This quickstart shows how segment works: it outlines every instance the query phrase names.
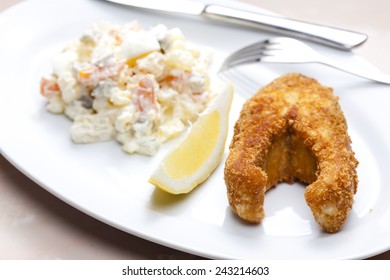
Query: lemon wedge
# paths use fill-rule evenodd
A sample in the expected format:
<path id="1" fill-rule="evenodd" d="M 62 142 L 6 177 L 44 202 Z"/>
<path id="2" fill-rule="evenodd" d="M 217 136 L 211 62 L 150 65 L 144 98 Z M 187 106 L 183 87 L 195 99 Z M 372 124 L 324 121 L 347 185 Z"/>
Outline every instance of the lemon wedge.
<path id="1" fill-rule="evenodd" d="M 228 131 L 228 121 L 229 113 L 233 97 L 233 86 L 228 84 L 223 84 L 219 86 L 219 93 L 197 120 L 192 126 L 183 140 L 165 156 L 149 179 L 149 182 L 167 192 L 174 194 L 188 193 L 201 183 L 207 179 L 220 162 L 223 154 Z"/>

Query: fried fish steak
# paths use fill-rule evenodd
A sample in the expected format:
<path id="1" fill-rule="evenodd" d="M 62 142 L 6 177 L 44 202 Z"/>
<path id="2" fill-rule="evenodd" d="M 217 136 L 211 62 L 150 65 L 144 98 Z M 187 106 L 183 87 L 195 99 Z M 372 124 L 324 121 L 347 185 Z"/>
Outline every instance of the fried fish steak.
<path id="1" fill-rule="evenodd" d="M 283 181 L 291 183 L 297 180 L 306 184 L 305 199 L 319 225 L 327 232 L 338 232 L 345 222 L 352 207 L 358 183 L 356 168 L 358 163 L 351 148 L 351 141 L 347 131 L 347 123 L 333 90 L 320 84 L 314 79 L 295 73 L 283 75 L 263 88 L 245 103 L 234 128 L 234 135 L 231 143 L 228 157 L 225 164 L 224 175 L 228 199 L 231 209 L 240 217 L 248 222 L 257 223 L 261 222 L 265 215 L 263 210 L 265 192 L 279 182 Z"/>

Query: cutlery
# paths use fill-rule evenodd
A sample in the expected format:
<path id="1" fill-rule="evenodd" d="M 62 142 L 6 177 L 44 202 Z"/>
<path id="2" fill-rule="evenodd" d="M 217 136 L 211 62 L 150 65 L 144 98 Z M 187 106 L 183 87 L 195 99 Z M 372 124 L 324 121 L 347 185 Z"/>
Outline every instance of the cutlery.
<path id="1" fill-rule="evenodd" d="M 265 30 L 280 33 L 286 35 L 309 40 L 329 46 L 345 50 L 349 50 L 362 44 L 368 39 L 367 35 L 361 33 L 333 27 L 311 23 L 290 19 L 285 17 L 273 16 L 246 10 L 242 10 L 219 4 L 206 4 L 202 2 L 198 2 L 189 0 L 106 0 L 108 1 L 129 6 L 167 12 L 171 12 L 189 15 L 198 15 L 210 18 L 214 18 L 231 22 L 237 22 L 261 28 Z"/>
<path id="2" fill-rule="evenodd" d="M 289 63 L 306 63 L 315 62 L 324 64 L 351 74 L 384 84 L 390 84 L 390 76 L 377 71 L 373 71 L 362 68 L 350 67 L 339 63 L 324 56 L 306 44 L 298 40 L 285 37 L 276 37 L 249 45 L 235 52 L 226 58 L 219 71 L 221 72 L 240 65 L 258 62 Z"/>

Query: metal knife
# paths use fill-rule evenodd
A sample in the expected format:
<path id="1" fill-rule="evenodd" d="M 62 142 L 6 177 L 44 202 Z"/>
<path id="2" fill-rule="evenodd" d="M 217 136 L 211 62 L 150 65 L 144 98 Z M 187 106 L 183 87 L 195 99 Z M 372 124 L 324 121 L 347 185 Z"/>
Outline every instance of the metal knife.
<path id="1" fill-rule="evenodd" d="M 340 49 L 349 50 L 362 44 L 367 40 L 368 36 L 365 34 L 343 29 L 305 22 L 277 16 L 272 16 L 256 12 L 238 9 L 218 4 L 208 4 L 187 0 L 107 0 L 116 3 L 135 7 L 167 12 L 171 12 L 190 15 L 197 15 L 246 24 L 270 31 L 312 41 Z"/>

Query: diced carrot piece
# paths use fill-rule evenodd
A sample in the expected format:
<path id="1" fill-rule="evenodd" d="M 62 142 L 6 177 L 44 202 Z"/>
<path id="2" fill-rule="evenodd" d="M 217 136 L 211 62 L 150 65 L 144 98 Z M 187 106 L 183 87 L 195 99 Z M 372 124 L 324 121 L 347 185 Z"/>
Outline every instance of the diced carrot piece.
<path id="1" fill-rule="evenodd" d="M 85 80 L 90 79 L 92 74 L 95 70 L 95 67 L 89 67 L 91 68 L 84 69 L 79 71 L 78 76 L 79 80 Z"/>
<path id="2" fill-rule="evenodd" d="M 48 78 L 42 77 L 41 79 L 40 88 L 40 92 L 42 96 L 49 97 L 54 95 L 58 95 L 60 93 L 60 89 L 56 79 L 54 77 L 52 78 Z"/>

